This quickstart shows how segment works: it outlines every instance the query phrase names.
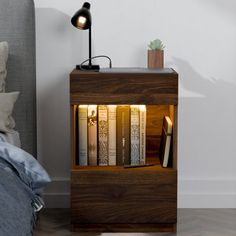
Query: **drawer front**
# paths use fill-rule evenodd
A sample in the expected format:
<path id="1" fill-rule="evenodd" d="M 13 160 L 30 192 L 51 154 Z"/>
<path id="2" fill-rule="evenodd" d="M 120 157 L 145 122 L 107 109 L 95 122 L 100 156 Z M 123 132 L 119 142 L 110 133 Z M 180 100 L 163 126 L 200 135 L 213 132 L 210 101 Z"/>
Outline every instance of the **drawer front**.
<path id="1" fill-rule="evenodd" d="M 98 104 L 171 104 L 176 105 L 178 102 L 178 75 L 176 74 L 159 75 L 131 74 L 103 74 L 99 73 L 97 74 L 81 75 L 71 74 L 70 81 L 70 100 L 71 104 L 94 104 L 95 101 Z"/>
<path id="2" fill-rule="evenodd" d="M 114 183 L 106 181 L 102 181 L 102 177 L 95 182 L 87 183 L 79 183 L 75 180 L 73 184 L 73 174 L 72 177 L 71 196 L 72 218 L 72 223 L 85 223 L 89 224 L 96 223 L 114 223 L 118 224 L 127 223 L 175 223 L 177 218 L 177 192 L 176 171 L 174 171 L 165 178 L 153 178 L 153 180 L 137 183 L 137 181 L 132 182 L 133 175 L 127 182 L 123 179 L 123 184 L 118 181 Z"/>

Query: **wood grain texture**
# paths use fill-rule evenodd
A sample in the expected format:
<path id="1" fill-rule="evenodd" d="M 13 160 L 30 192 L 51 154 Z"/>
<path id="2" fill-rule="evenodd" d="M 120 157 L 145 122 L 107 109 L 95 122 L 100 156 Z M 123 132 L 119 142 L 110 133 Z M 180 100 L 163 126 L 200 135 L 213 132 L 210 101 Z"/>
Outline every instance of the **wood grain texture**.
<path id="1" fill-rule="evenodd" d="M 73 164 L 76 157 L 76 147 L 73 143 L 76 138 L 72 130 L 71 140 L 72 156 L 71 185 L 71 224 L 73 229 L 79 231 L 118 231 L 122 232 L 155 231 L 174 231 L 177 220 L 177 115 L 178 93 L 178 74 L 174 71 L 170 73 L 106 73 L 79 71 L 73 71 L 70 76 L 70 101 L 71 105 L 85 104 L 99 104 L 103 105 L 110 104 L 143 104 L 147 105 L 147 157 L 148 155 L 147 163 L 153 163 L 158 165 L 144 168 L 127 169 L 117 166 L 86 166 L 84 167 Z M 169 115 L 174 123 L 172 154 L 174 161 L 174 168 L 162 168 L 158 160 L 159 150 L 163 119 L 164 115 Z M 71 110 L 71 123 L 74 123 L 74 114 Z M 75 129 L 72 124 L 71 129 Z"/>
<path id="2" fill-rule="evenodd" d="M 97 104 L 177 104 L 178 100 L 178 76 L 176 72 L 170 73 L 132 73 L 105 73 L 93 72 L 73 71 L 70 76 L 70 100 L 72 104 L 94 104 L 95 100 Z"/>
<path id="3" fill-rule="evenodd" d="M 123 184 L 121 183 L 130 184 L 152 184 L 160 181 L 162 183 L 168 183 L 173 184 L 176 180 L 177 171 L 171 168 L 162 168 L 159 164 L 154 166 L 135 168 L 126 168 L 119 166 L 81 166 L 76 168 L 72 170 L 71 174 L 72 179 L 71 184 L 112 184 Z"/>
<path id="4" fill-rule="evenodd" d="M 155 68 L 163 68 L 164 66 L 164 51 L 162 50 L 148 50 L 148 68 L 152 69 Z"/>
<path id="5" fill-rule="evenodd" d="M 71 199 L 72 213 L 71 217 L 72 223 L 131 223 L 176 223 L 177 217 L 177 200 L 176 196 L 177 190 L 177 172 L 170 168 L 165 169 L 158 166 L 133 169 L 125 169 L 121 167 L 102 168 L 91 170 L 91 168 L 82 168 L 72 172 Z M 159 171 L 161 169 L 164 171 Z"/>
<path id="6" fill-rule="evenodd" d="M 173 127 L 172 143 L 171 154 L 172 158 L 172 162 L 173 168 L 177 170 L 177 155 L 178 149 L 177 151 L 178 143 L 178 127 L 178 107 L 173 105 L 171 105 L 170 107 L 169 105 L 169 110 L 171 121 L 172 119 Z"/>
<path id="7" fill-rule="evenodd" d="M 176 232 L 176 224 L 74 224 L 72 228 L 72 231 L 79 232 Z"/>
<path id="8" fill-rule="evenodd" d="M 148 105 L 147 108 L 147 129 L 146 127 L 147 136 L 154 136 L 158 135 L 160 136 L 162 132 L 162 128 L 163 120 L 164 116 L 169 116 L 170 112 L 169 111 L 169 105 Z"/>

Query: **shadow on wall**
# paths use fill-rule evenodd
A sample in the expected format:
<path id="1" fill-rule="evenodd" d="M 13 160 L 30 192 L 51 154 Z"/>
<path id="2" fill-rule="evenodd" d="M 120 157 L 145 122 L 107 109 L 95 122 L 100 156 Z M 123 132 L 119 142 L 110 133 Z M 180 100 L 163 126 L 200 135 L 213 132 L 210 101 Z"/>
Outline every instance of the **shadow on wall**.
<path id="1" fill-rule="evenodd" d="M 37 70 L 37 114 L 38 136 L 38 149 L 39 159 L 52 177 L 69 177 L 69 171 L 70 162 L 69 145 L 69 74 L 75 65 L 82 60 L 87 53 L 87 45 L 85 50 L 81 45 L 86 45 L 88 41 L 83 37 L 87 34 L 74 28 L 70 22 L 71 17 L 57 10 L 49 8 L 36 8 L 36 36 L 37 40 L 36 44 Z"/>
<path id="2" fill-rule="evenodd" d="M 236 18 L 236 13 L 235 15 L 236 9 L 236 1 L 230 0 L 232 1 L 218 0 L 200 0 L 205 4 L 211 5 L 213 8 L 217 8 L 221 13 L 225 13 L 224 16 L 229 16 L 235 18 Z"/>
<path id="3" fill-rule="evenodd" d="M 181 88 L 196 94 L 201 94 L 202 97 L 180 97 L 179 116 L 179 166 L 181 175 L 195 178 L 204 177 L 211 178 L 211 172 L 214 179 L 216 171 L 218 177 L 236 176 L 234 166 L 236 165 L 235 152 L 236 128 L 235 124 L 236 114 L 236 85 L 228 82 L 221 79 L 207 78 L 200 74 L 186 61 L 179 58 L 173 58 L 173 63 L 178 69 Z"/>

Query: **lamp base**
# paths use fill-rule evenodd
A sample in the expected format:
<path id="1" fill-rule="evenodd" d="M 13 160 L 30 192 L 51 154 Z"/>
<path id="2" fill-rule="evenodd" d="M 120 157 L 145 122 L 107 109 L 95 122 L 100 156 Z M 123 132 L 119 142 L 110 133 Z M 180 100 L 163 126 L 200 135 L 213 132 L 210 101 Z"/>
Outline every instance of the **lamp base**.
<path id="1" fill-rule="evenodd" d="M 98 65 L 81 65 L 83 66 L 79 65 L 76 65 L 76 70 L 90 70 L 91 72 L 91 70 L 95 71 L 99 71 L 100 70 L 100 66 Z"/>

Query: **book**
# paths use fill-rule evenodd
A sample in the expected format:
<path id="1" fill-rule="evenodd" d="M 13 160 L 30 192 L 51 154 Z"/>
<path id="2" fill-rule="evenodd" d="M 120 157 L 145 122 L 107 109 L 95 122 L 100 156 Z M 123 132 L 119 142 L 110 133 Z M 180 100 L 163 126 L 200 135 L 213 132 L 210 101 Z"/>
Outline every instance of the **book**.
<path id="1" fill-rule="evenodd" d="M 141 105 L 139 106 L 140 118 L 140 163 L 141 165 L 145 165 L 146 163 L 146 107 L 145 105 Z"/>
<path id="2" fill-rule="evenodd" d="M 96 165 L 97 165 L 97 106 L 95 105 L 89 105 L 88 108 L 88 164 L 93 166 Z"/>
<path id="3" fill-rule="evenodd" d="M 115 105 L 108 105 L 108 161 L 109 165 L 116 165 L 116 112 L 117 106 Z"/>
<path id="4" fill-rule="evenodd" d="M 75 163 L 72 164 L 78 164 L 79 162 L 78 152 L 78 148 L 77 143 L 78 135 L 77 130 L 78 132 L 77 124 L 78 126 L 77 117 L 77 109 L 78 111 L 77 105 L 73 105 L 73 110 L 70 111 L 73 112 L 73 133 L 72 131 L 73 139 L 73 151 L 72 155 L 73 155 L 75 159 Z"/>
<path id="5" fill-rule="evenodd" d="M 88 154 L 87 149 L 88 151 L 87 136 L 87 128 L 88 128 L 87 124 L 88 110 L 88 106 L 86 105 L 79 105 L 78 108 L 78 140 L 79 158 L 79 165 L 83 166 L 87 166 L 88 164 Z"/>
<path id="6" fill-rule="evenodd" d="M 121 166 L 122 165 L 129 165 L 130 163 L 130 107 L 127 105 L 121 105 L 117 106 L 117 130 L 116 128 L 117 136 L 117 165 Z"/>
<path id="7" fill-rule="evenodd" d="M 136 165 L 140 164 L 140 125 L 139 110 L 139 106 L 137 105 L 131 105 L 130 108 L 130 158 L 131 156 L 130 164 L 132 165 Z"/>
<path id="8" fill-rule="evenodd" d="M 98 154 L 99 152 L 98 159 L 98 164 L 104 166 L 104 165 L 108 165 L 108 107 L 104 105 L 99 105 L 98 108 Z"/>
<path id="9" fill-rule="evenodd" d="M 162 134 L 160 148 L 160 157 L 161 163 L 163 167 L 167 167 L 168 166 L 169 158 L 171 141 L 172 131 L 173 127 L 172 122 L 169 116 L 165 116 L 163 120 Z"/>

